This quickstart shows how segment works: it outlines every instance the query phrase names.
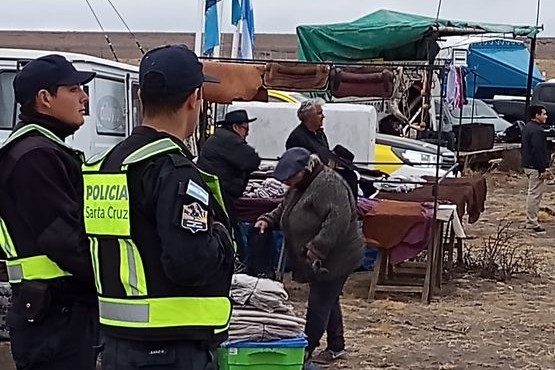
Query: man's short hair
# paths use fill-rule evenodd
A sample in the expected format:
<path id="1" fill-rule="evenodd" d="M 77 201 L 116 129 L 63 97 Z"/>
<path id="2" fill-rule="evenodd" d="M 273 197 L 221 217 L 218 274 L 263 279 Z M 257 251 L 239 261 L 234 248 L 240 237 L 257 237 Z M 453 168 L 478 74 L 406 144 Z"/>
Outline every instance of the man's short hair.
<path id="1" fill-rule="evenodd" d="M 196 88 L 190 91 L 171 93 L 167 93 L 151 92 L 147 90 L 140 90 L 140 96 L 143 109 L 143 115 L 148 117 L 170 115 L 174 114 L 182 108 L 189 96 L 195 92 Z M 156 73 L 145 77 L 145 80 L 160 78 Z M 156 80 L 151 82 L 155 84 Z"/>
<path id="2" fill-rule="evenodd" d="M 533 105 L 531 106 L 530 106 L 528 111 L 529 116 L 529 120 L 535 119 L 536 115 L 540 115 L 542 114 L 542 110 L 545 110 L 547 113 L 547 109 L 544 106 L 540 105 Z"/>
<path id="3" fill-rule="evenodd" d="M 24 115 L 33 115 L 37 114 L 37 103 L 36 96 L 34 99 L 26 101 L 21 105 L 20 112 Z M 52 96 L 56 96 L 59 86 L 58 87 L 48 88 L 44 89 L 47 90 Z"/>
<path id="4" fill-rule="evenodd" d="M 303 122 L 306 120 L 308 114 L 314 109 L 318 106 L 323 106 L 325 103 L 323 99 L 308 99 L 310 100 L 303 101 L 297 111 L 297 116 L 300 121 Z"/>

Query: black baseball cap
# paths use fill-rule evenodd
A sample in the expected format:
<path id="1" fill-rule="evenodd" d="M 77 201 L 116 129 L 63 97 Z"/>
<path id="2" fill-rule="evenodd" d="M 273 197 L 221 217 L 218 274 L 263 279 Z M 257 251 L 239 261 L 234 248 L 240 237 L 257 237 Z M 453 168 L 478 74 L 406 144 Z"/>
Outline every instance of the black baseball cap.
<path id="1" fill-rule="evenodd" d="M 192 91 L 197 88 L 201 87 L 204 82 L 218 83 L 219 82 L 215 77 L 208 76 L 203 73 L 203 66 L 200 62 L 196 54 L 185 45 L 168 45 L 152 49 L 147 52 L 141 60 L 139 72 L 139 80 L 140 88 L 143 93 L 166 94 L 177 94 Z"/>
<path id="2" fill-rule="evenodd" d="M 51 54 L 33 60 L 27 63 L 16 76 L 13 83 L 16 101 L 21 104 L 33 100 L 41 89 L 53 89 L 60 86 L 83 85 L 91 81 L 95 76 L 96 72 L 87 72 L 77 71 L 73 64 L 61 55 Z"/>

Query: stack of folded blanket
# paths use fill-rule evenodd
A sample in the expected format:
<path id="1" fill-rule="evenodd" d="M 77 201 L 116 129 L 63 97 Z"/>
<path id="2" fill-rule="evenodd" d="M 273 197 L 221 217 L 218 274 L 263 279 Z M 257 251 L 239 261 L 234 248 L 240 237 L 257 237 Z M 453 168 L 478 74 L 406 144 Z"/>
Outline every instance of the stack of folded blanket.
<path id="1" fill-rule="evenodd" d="M 234 303 L 234 307 L 229 332 L 229 340 L 244 340 L 257 341 L 276 340 L 302 337 L 305 320 L 295 316 L 291 306 L 287 303 L 288 297 L 282 283 L 263 278 L 257 278 L 242 274 L 237 274 L 233 276 L 231 291 L 231 297 Z"/>

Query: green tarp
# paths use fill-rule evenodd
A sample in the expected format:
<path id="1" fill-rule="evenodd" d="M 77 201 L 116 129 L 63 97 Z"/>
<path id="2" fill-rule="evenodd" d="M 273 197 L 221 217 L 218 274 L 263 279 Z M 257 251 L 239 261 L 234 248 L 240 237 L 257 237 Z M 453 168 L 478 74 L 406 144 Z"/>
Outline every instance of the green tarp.
<path id="1" fill-rule="evenodd" d="M 433 56 L 438 52 L 437 46 L 430 36 L 435 26 L 439 27 L 439 36 L 485 33 L 510 34 L 514 36 L 523 36 L 532 37 L 539 32 L 539 28 L 532 26 L 518 26 L 467 22 L 438 19 L 416 15 L 384 10 L 380 10 L 349 23 L 310 26 L 306 25 L 297 27 L 298 47 L 298 59 L 305 61 L 320 61 L 343 62 L 367 61 L 375 59 L 383 59 L 387 61 L 428 60 L 428 45 Z"/>

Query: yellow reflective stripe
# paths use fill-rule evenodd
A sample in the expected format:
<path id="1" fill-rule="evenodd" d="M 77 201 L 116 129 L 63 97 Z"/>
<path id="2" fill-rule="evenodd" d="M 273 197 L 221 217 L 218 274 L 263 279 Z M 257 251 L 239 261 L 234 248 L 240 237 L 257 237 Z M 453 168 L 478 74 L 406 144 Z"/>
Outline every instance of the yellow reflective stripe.
<path id="1" fill-rule="evenodd" d="M 218 203 L 222 208 L 226 214 L 227 217 L 229 217 L 226 206 L 224 202 L 220 184 L 219 179 L 217 176 L 210 174 L 199 169 L 201 176 L 211 191 L 211 192 Z"/>
<path id="2" fill-rule="evenodd" d="M 130 300 L 99 297 L 99 311 L 101 324 L 112 326 L 136 328 L 155 328 L 178 327 L 211 327 L 225 331 L 229 324 L 232 309 L 231 300 L 227 297 L 179 297 Z"/>
<path id="3" fill-rule="evenodd" d="M 125 239 L 118 240 L 120 251 L 120 279 L 128 296 L 144 296 L 147 294 L 146 279 L 144 268 L 141 257 L 137 248 L 131 240 Z"/>
<path id="4" fill-rule="evenodd" d="M 230 324 L 230 322 L 228 322 L 228 324 L 223 328 L 215 329 L 214 332 L 215 334 L 219 334 L 224 332 L 228 330 L 229 330 Z"/>
<path id="5" fill-rule="evenodd" d="M 83 173 L 84 189 L 84 216 L 86 233 L 90 235 L 98 235 L 130 237 L 129 206 L 129 196 L 127 182 L 127 177 L 125 173 L 108 174 L 92 173 Z"/>
<path id="6" fill-rule="evenodd" d="M 83 171 L 87 172 L 94 171 L 99 171 L 104 159 L 105 159 L 112 149 L 108 149 L 103 152 L 99 153 L 96 154 L 89 158 L 83 166 Z"/>
<path id="7" fill-rule="evenodd" d="M 150 143 L 140 148 L 134 152 L 127 156 L 123 162 L 123 167 L 133 163 L 139 162 L 150 157 L 172 150 L 181 150 L 181 148 L 169 138 L 158 140 Z"/>
<path id="8" fill-rule="evenodd" d="M 96 289 L 99 294 L 102 294 L 102 286 L 100 273 L 99 252 L 99 248 L 98 239 L 93 237 L 89 237 L 90 247 L 91 258 L 93 269 L 95 279 L 95 283 Z"/>
<path id="9" fill-rule="evenodd" d="M 221 189 L 219 178 L 216 176 L 203 171 L 199 169 L 201 176 L 209 188 L 212 194 L 216 200 L 223 210 L 227 218 L 229 219 L 229 214 L 226 207 Z M 238 245 L 236 240 L 237 236 L 235 234 L 234 228 L 231 228 L 231 235 L 232 243 L 234 251 L 237 251 Z"/>
<path id="10" fill-rule="evenodd" d="M 39 255 L 41 256 L 36 256 L 6 261 L 10 283 L 20 283 L 23 279 L 28 280 L 45 280 L 57 278 L 65 276 L 70 276 L 71 274 L 62 270 L 59 266 L 45 255 Z"/>
<path id="11" fill-rule="evenodd" d="M 127 296 L 133 296 L 132 292 L 131 287 L 129 283 L 129 271 L 128 252 L 127 245 L 122 239 L 118 240 L 120 253 L 120 270 L 119 268 L 120 276 L 120 280 L 125 290 Z"/>
<path id="12" fill-rule="evenodd" d="M 17 257 L 17 253 L 10 235 L 7 229 L 5 222 L 0 218 L 0 246 L 5 253 L 8 259 L 12 259 Z"/>
<path id="13" fill-rule="evenodd" d="M 29 124 L 22 127 L 15 131 L 13 131 L 11 135 L 5 141 L 2 146 L 4 146 L 8 144 L 14 140 L 28 133 L 33 131 L 37 131 L 46 137 L 56 142 L 61 145 L 65 146 L 69 148 L 69 146 L 63 141 L 53 133 L 49 130 L 41 126 L 34 124 Z"/>

